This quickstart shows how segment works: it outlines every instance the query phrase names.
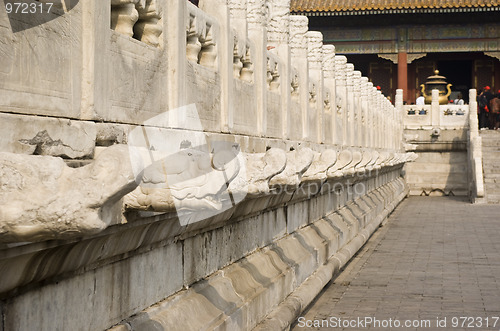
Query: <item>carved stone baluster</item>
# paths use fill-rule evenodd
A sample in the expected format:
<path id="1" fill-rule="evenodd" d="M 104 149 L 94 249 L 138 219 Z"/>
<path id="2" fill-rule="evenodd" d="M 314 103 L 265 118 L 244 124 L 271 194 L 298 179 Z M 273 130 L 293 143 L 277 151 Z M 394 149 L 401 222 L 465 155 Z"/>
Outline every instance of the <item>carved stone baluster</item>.
<path id="1" fill-rule="evenodd" d="M 161 13 L 157 5 L 157 0 L 146 0 L 144 5 L 140 4 L 136 5 L 136 10 L 137 8 L 139 14 L 139 18 L 133 29 L 135 38 L 154 47 L 158 47 L 160 43 L 160 39 L 159 38 L 162 33 L 161 17 Z"/>
<path id="2" fill-rule="evenodd" d="M 311 82 L 310 81 L 309 88 L 309 102 L 311 107 L 316 107 L 316 103 L 317 87 L 315 83 Z"/>
<path id="3" fill-rule="evenodd" d="M 297 98 L 298 98 L 299 94 L 299 90 L 300 88 L 299 83 L 299 79 L 297 70 L 295 68 L 292 70 L 291 81 L 291 96 Z"/>
<path id="4" fill-rule="evenodd" d="M 196 17 L 190 14 L 189 21 L 189 25 L 187 29 L 187 35 L 186 54 L 187 58 L 191 61 L 198 62 L 199 54 L 202 46 L 199 39 L 199 35 L 196 28 Z"/>
<path id="5" fill-rule="evenodd" d="M 202 45 L 199 63 L 202 65 L 209 67 L 214 67 L 216 63 L 217 54 L 215 41 L 213 33 L 212 25 L 206 25 L 206 33 L 202 43 Z"/>
<path id="6" fill-rule="evenodd" d="M 272 90 L 276 90 L 278 89 L 280 85 L 280 80 L 279 82 L 280 77 L 279 73 L 278 62 L 274 62 L 274 65 L 271 71 L 272 80 L 271 81 L 269 85 L 270 89 Z"/>
<path id="7" fill-rule="evenodd" d="M 252 82 L 253 80 L 253 65 L 251 59 L 251 54 L 249 46 L 248 48 L 247 46 L 245 54 L 242 58 L 242 62 L 243 66 L 241 70 L 240 78 L 245 81 L 248 82 Z"/>
<path id="8" fill-rule="evenodd" d="M 241 71 L 243 67 L 242 57 L 239 51 L 238 38 L 237 40 L 236 34 L 234 38 L 233 57 L 233 74 L 235 78 L 240 78 L 241 72 Z"/>
<path id="9" fill-rule="evenodd" d="M 326 112 L 330 112 L 331 111 L 330 100 L 330 92 L 326 91 L 325 90 L 324 103 L 324 109 Z"/>
<path id="10" fill-rule="evenodd" d="M 136 4 L 140 1 L 138 0 L 111 0 L 111 28 L 117 32 L 131 37 L 135 34 L 133 28 L 139 17 L 139 14 L 136 8 Z"/>
<path id="11" fill-rule="evenodd" d="M 266 80 L 268 88 L 270 89 L 270 85 L 272 81 L 273 77 L 272 74 L 272 70 L 271 68 L 273 65 L 271 58 L 268 55 L 267 60 L 267 69 Z"/>

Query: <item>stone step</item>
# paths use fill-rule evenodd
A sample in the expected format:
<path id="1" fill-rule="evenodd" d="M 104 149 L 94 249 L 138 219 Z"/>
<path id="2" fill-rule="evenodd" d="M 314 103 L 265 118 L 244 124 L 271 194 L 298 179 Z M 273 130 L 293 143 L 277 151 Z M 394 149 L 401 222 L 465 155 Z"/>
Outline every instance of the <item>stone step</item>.
<path id="1" fill-rule="evenodd" d="M 496 139 L 493 141 L 482 141 L 482 149 L 483 151 L 488 150 L 497 150 L 500 148 L 500 144 L 498 143 Z"/>
<path id="2" fill-rule="evenodd" d="M 500 167 L 498 165 L 488 164 L 483 163 L 483 171 L 486 170 L 488 170 L 488 173 L 500 173 Z"/>
<path id="3" fill-rule="evenodd" d="M 487 169 L 483 168 L 483 174 L 485 178 L 489 178 L 489 176 L 494 175 L 496 175 L 500 173 L 498 170 L 492 169 L 494 170 L 490 169 Z"/>
<path id="4" fill-rule="evenodd" d="M 488 188 L 485 188 L 487 198 L 488 197 L 492 197 L 499 196 L 500 198 L 500 191 L 496 190 L 488 190 Z"/>
<path id="5" fill-rule="evenodd" d="M 500 161 L 498 162 L 497 162 L 486 160 L 484 161 L 483 159 L 483 169 L 495 169 L 500 170 Z"/>
<path id="6" fill-rule="evenodd" d="M 491 153 L 500 152 L 500 146 L 494 146 L 490 147 L 486 146 L 482 146 L 482 150 L 484 154 L 486 152 Z"/>
<path id="7" fill-rule="evenodd" d="M 486 196 L 486 200 L 487 198 L 488 203 L 496 203 L 496 204 L 500 203 L 500 194 L 493 194 L 491 195 L 487 193 Z"/>
<path id="8" fill-rule="evenodd" d="M 483 168 L 483 172 L 484 176 L 490 178 L 491 175 L 496 175 L 500 174 L 500 171 L 499 173 L 498 169 Z"/>
<path id="9" fill-rule="evenodd" d="M 495 151 L 500 149 L 500 144 L 497 144 L 497 142 L 493 142 L 489 143 L 487 142 L 483 142 L 482 145 L 482 151 Z"/>
<path id="10" fill-rule="evenodd" d="M 500 131 L 496 130 L 481 130 L 479 131 L 481 136 L 489 136 L 500 135 Z"/>
<path id="11" fill-rule="evenodd" d="M 500 159 L 484 159 L 483 157 L 483 167 L 487 166 L 496 167 L 500 167 Z"/>
<path id="12" fill-rule="evenodd" d="M 488 176 L 484 178 L 486 179 L 486 178 L 492 181 L 494 180 L 499 183 L 500 183 L 500 173 L 496 174 L 488 174 Z"/>
<path id="13" fill-rule="evenodd" d="M 500 167 L 497 165 L 493 164 L 489 164 L 483 163 L 483 170 L 487 169 L 488 171 L 488 173 L 500 173 Z"/>
<path id="14" fill-rule="evenodd" d="M 493 136 L 485 136 L 481 135 L 482 141 L 483 142 L 493 143 L 498 142 L 499 139 L 500 141 L 500 134 Z"/>
<path id="15" fill-rule="evenodd" d="M 491 186 L 487 184 L 486 183 L 485 188 L 487 193 L 490 194 L 500 194 L 500 187 L 495 184 L 491 185 Z"/>
<path id="16" fill-rule="evenodd" d="M 488 132 L 483 134 L 483 132 L 480 133 L 480 135 L 482 139 L 483 142 L 487 141 L 488 142 L 494 142 L 499 140 L 500 138 L 500 132 L 498 131 L 490 132 Z"/>
<path id="17" fill-rule="evenodd" d="M 491 165 L 493 166 L 499 164 L 500 166 L 500 159 L 495 159 L 483 158 L 483 165 Z"/>

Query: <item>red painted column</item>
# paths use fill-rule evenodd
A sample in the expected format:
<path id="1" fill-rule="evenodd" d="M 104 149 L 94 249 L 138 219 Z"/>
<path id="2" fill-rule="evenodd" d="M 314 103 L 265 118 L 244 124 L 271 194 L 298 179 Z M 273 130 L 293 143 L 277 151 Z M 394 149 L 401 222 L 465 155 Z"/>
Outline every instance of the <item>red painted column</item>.
<path id="1" fill-rule="evenodd" d="M 401 50 L 398 54 L 398 89 L 402 89 L 403 91 L 403 100 L 407 102 L 408 90 L 408 86 L 407 59 L 407 53 Z"/>

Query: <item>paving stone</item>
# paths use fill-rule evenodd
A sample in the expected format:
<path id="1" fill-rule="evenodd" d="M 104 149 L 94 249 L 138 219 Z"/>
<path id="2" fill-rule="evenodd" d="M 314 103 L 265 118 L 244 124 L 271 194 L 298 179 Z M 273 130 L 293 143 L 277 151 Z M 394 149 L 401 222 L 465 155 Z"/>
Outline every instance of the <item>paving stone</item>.
<path id="1" fill-rule="evenodd" d="M 302 315 L 306 320 L 327 319 L 334 317 L 345 319 L 372 317 L 379 319 L 419 319 L 431 321 L 431 329 L 436 329 L 436 318 L 447 318 L 448 327 L 439 329 L 467 330 L 461 327 L 451 328 L 451 318 L 460 316 L 489 318 L 500 317 L 500 243 L 498 239 L 500 235 L 500 205 L 471 205 L 467 200 L 451 197 L 410 197 L 404 201 L 391 216 L 385 226 L 378 230 L 335 280 L 329 284 L 315 301 Z M 388 330 L 392 328 L 376 328 L 372 326 L 363 328 L 344 328 L 344 330 Z M 302 328 L 296 323 L 291 330 L 332 330 L 327 328 Z M 425 328 L 403 328 L 398 330 L 421 330 Z"/>
<path id="2" fill-rule="evenodd" d="M 481 134 L 482 139 L 483 171 L 485 187 L 485 196 L 488 203 L 493 204 L 499 204 L 500 200 L 500 146 L 500 132 L 495 131 L 487 132 L 482 131 Z"/>

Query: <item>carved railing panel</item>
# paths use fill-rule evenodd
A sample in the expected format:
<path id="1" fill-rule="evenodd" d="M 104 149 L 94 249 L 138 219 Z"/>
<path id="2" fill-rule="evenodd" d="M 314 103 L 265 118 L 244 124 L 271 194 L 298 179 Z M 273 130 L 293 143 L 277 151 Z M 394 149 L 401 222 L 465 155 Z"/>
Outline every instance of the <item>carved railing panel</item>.
<path id="1" fill-rule="evenodd" d="M 163 25 L 161 21 L 162 15 L 158 0 L 111 0 L 111 28 L 119 33 L 133 38 L 155 47 L 160 46 L 160 36 L 163 30 Z"/>
<path id="2" fill-rule="evenodd" d="M 186 56 L 188 60 L 206 67 L 216 68 L 217 50 L 216 34 L 217 26 L 216 21 L 197 7 L 190 3 L 187 3 L 186 36 Z"/>

